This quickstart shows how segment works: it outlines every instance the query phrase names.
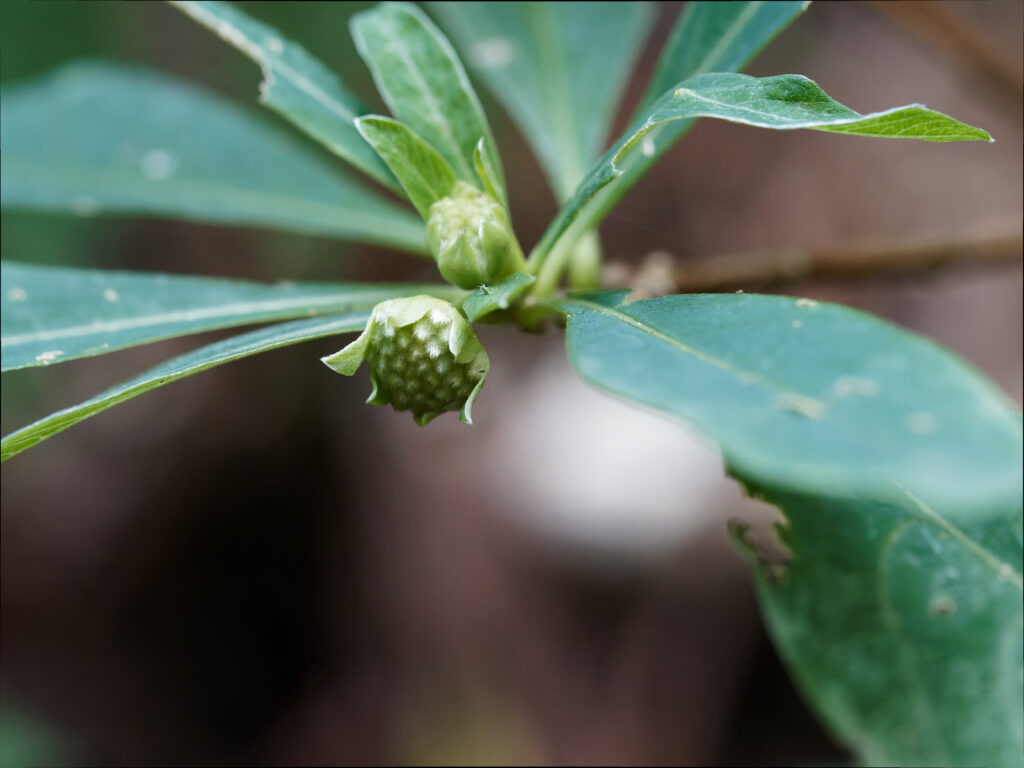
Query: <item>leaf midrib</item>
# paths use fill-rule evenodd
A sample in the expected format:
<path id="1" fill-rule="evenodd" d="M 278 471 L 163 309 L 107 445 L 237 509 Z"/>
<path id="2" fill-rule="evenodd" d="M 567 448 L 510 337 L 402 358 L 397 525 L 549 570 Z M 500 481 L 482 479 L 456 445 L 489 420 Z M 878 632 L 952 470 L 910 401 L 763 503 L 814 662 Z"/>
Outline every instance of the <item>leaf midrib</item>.
<path id="1" fill-rule="evenodd" d="M 355 195 L 347 196 L 347 190 L 341 193 L 337 204 L 325 203 L 286 194 L 258 190 L 205 179 L 187 179 L 177 175 L 158 181 L 147 180 L 135 171 L 96 165 L 63 164 L 59 166 L 52 162 L 48 166 L 57 177 L 68 176 L 75 182 L 108 187 L 108 191 L 117 191 L 126 186 L 142 186 L 148 189 L 157 187 L 185 194 L 198 192 L 228 195 L 234 201 L 278 208 L 287 207 L 295 214 L 309 214 L 305 217 L 312 222 L 336 223 L 346 211 L 351 211 L 366 198 Z M 357 215 L 351 218 L 360 225 L 355 230 L 374 230 L 392 228 L 405 210 L 395 207 L 393 219 L 390 214 L 382 218 L 378 211 L 359 206 Z M 7 154 L 2 158 L 5 166 L 31 170 L 32 160 Z M 132 205 L 108 204 L 119 210 L 135 209 Z M 348 228 L 333 226 L 334 231 L 352 231 Z M 100 211 L 105 204 L 99 199 Z"/>
<path id="2" fill-rule="evenodd" d="M 553 18 L 554 9 L 547 3 L 525 3 L 525 8 L 534 37 L 538 44 L 536 51 L 540 62 L 541 82 L 551 86 L 544 88 L 547 111 L 554 125 L 555 142 L 558 148 L 554 161 L 558 163 L 560 179 L 558 194 L 559 200 L 563 201 L 569 198 L 583 173 L 574 112 L 566 59 L 552 52 L 562 50 Z"/>
<path id="3" fill-rule="evenodd" d="M 336 312 L 350 311 L 352 303 L 359 300 L 375 303 L 395 295 L 393 291 L 368 291 L 350 294 L 334 294 L 326 296 L 312 296 L 248 302 L 168 312 L 109 321 L 98 320 L 86 325 L 69 326 L 52 330 L 3 336 L 0 340 L 0 348 L 9 349 L 38 342 L 85 336 L 95 333 L 111 333 L 166 324 L 189 323 L 203 320 L 224 319 L 252 316 L 255 322 L 268 313 L 275 313 L 275 319 L 281 318 L 279 314 L 325 307 L 337 307 Z"/>
<path id="4" fill-rule="evenodd" d="M 416 63 L 409 54 L 402 40 L 389 25 L 382 25 L 380 29 L 381 33 L 391 46 L 392 50 L 409 72 L 415 85 L 419 90 L 431 114 L 432 122 L 440 128 L 444 140 L 448 145 L 459 166 L 460 178 L 469 182 L 473 179 L 473 175 L 462 152 L 461 146 L 457 143 L 450 125 L 446 119 L 428 83 Z"/>
<path id="5" fill-rule="evenodd" d="M 605 314 L 629 325 L 700 360 L 736 376 L 742 381 L 761 384 L 768 389 L 781 395 L 796 395 L 814 403 L 825 410 L 828 406 L 818 398 L 801 392 L 789 386 L 783 385 L 756 372 L 751 372 L 733 365 L 728 362 L 690 346 L 616 309 L 592 302 L 571 298 L 563 298 L 559 303 L 572 304 Z"/>
<path id="6" fill-rule="evenodd" d="M 0 461 L 4 461 L 78 422 L 155 388 L 203 371 L 223 362 L 228 362 L 291 344 L 323 337 L 335 333 L 354 332 L 366 323 L 370 311 L 353 313 L 349 318 L 334 318 L 320 322 L 312 321 L 262 343 L 251 342 L 240 348 L 230 348 L 195 363 L 185 362 L 176 368 L 166 369 L 172 363 L 201 353 L 203 348 L 166 362 L 151 370 L 85 401 L 56 412 L 3 437 L 0 441 Z M 246 337 L 241 336 L 217 344 L 226 344 Z M 270 328 L 253 333 L 266 333 Z M 80 419 L 73 418 L 79 414 L 84 414 Z"/>
<path id="7" fill-rule="evenodd" d="M 750 2 L 741 14 L 730 25 L 725 34 L 720 37 L 714 46 L 699 63 L 692 74 L 694 75 L 712 71 L 722 53 L 729 48 L 750 19 L 760 8 L 765 3 L 760 0 L 756 2 Z"/>
<path id="8" fill-rule="evenodd" d="M 931 523 L 940 528 L 963 545 L 984 563 L 994 570 L 998 576 L 1002 577 L 1008 567 L 1010 573 L 1008 579 L 1024 595 L 1024 576 L 1008 562 L 1000 558 L 992 552 L 976 542 L 940 515 L 925 502 L 897 481 L 893 481 L 896 486 L 913 505 L 919 513 L 918 520 Z"/>

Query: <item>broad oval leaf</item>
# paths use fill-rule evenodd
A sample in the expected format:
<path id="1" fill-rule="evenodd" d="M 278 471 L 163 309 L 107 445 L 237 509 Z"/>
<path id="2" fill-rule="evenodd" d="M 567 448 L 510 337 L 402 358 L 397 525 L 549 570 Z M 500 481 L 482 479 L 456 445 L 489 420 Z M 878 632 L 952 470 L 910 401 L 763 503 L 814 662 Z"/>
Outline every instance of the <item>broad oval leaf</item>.
<path id="1" fill-rule="evenodd" d="M 575 3 L 571 2 L 527 3 L 495 2 L 480 3 L 432 2 L 429 6 L 453 37 L 472 68 L 493 91 L 533 147 L 561 202 L 567 199 L 598 156 L 609 133 L 616 106 L 655 16 L 650 4 L 638 2 Z"/>
<path id="2" fill-rule="evenodd" d="M 0 444 L 0 461 L 4 461 L 81 421 L 105 410 L 151 390 L 218 365 L 284 346 L 336 334 L 362 331 L 371 311 L 362 310 L 357 312 L 326 318 L 300 320 L 272 326 L 214 343 L 161 364 L 88 400 L 50 415 L 4 437 Z"/>
<path id="3" fill-rule="evenodd" d="M 84 215 L 103 213 L 151 214 L 209 222 L 257 226 L 358 240 L 424 254 L 424 228 L 416 215 L 382 199 L 339 174 L 287 136 L 200 89 L 156 73 L 96 63 L 73 64 L 36 82 L 4 89 L 1 117 L 0 200 L 6 206 L 53 209 Z"/>
<path id="4" fill-rule="evenodd" d="M 1011 402 L 977 372 L 935 344 L 865 314 L 841 306 L 784 297 L 738 294 L 682 295 L 622 304 L 622 292 L 575 296 L 552 302 L 568 314 L 568 350 L 574 366 L 585 379 L 605 390 L 683 418 L 718 443 L 729 466 L 742 479 L 810 493 L 854 494 L 883 501 L 909 492 L 929 503 L 967 515 L 983 506 L 1012 503 L 1021 492 L 1023 455 L 1021 421 Z"/>
<path id="5" fill-rule="evenodd" d="M 505 199 L 505 184 L 495 143 L 481 105 L 453 48 L 437 27 L 414 5 L 399 2 L 382 4 L 352 17 L 350 26 L 358 51 L 370 69 L 378 89 L 394 116 L 430 144 L 444 157 L 459 179 L 476 186 L 481 184 L 475 173 L 474 151 L 480 139 L 484 139 L 490 167 L 495 175 L 491 180 L 501 188 L 501 198 Z"/>
<path id="6" fill-rule="evenodd" d="M 430 206 L 450 194 L 456 181 L 455 174 L 441 155 L 431 146 L 402 123 L 387 117 L 375 116 L 364 116 L 356 120 L 357 129 L 395 174 L 409 198 L 424 219 L 428 219 Z"/>
<path id="7" fill-rule="evenodd" d="M 607 185 L 623 178 L 635 180 L 632 168 L 649 167 L 647 160 L 658 156 L 667 148 L 655 131 L 663 126 L 700 117 L 711 117 L 758 127 L 780 130 L 806 129 L 884 138 L 906 138 L 937 142 L 978 140 L 993 141 L 987 132 L 916 104 L 863 115 L 831 99 L 816 83 L 800 75 L 787 75 L 759 78 L 733 73 L 712 73 L 689 78 L 667 93 L 599 160 L 549 227 L 531 258 L 542 258 L 571 229 L 574 234 L 596 223 L 594 211 L 581 218 L 582 209 Z M 603 198 L 600 205 L 605 213 L 626 190 L 621 188 Z"/>
<path id="8" fill-rule="evenodd" d="M 363 103 L 344 88 L 337 76 L 297 44 L 285 38 L 275 29 L 250 17 L 233 5 L 217 1 L 170 0 L 171 4 L 211 30 L 260 66 L 264 78 L 260 88 L 260 100 L 335 153 L 379 182 L 397 191 L 398 186 L 386 167 L 362 140 L 354 126 L 354 119 L 368 111 Z"/>
<path id="9" fill-rule="evenodd" d="M 766 564 L 752 537 L 740 535 L 740 545 L 755 559 L 757 592 L 767 628 L 803 693 L 839 739 L 856 751 L 867 765 L 1024 766 L 1024 668 L 1024 612 L 1022 608 L 1022 574 L 1024 559 L 1020 487 L 1016 503 L 983 512 L 970 521 L 951 522 L 940 508 L 931 508 L 911 496 L 886 504 L 835 496 L 807 496 L 756 485 L 748 490 L 780 508 L 786 521 L 777 531 L 789 552 L 780 560 L 775 553 Z"/>
<path id="10" fill-rule="evenodd" d="M 0 353 L 3 371 L 52 364 L 105 353 L 145 343 L 220 328 L 367 309 L 388 298 L 430 293 L 452 296 L 463 294 L 447 286 L 386 284 L 263 284 L 244 281 L 160 274 L 77 269 L 2 262 L 0 268 L 3 288 L 0 297 Z"/>

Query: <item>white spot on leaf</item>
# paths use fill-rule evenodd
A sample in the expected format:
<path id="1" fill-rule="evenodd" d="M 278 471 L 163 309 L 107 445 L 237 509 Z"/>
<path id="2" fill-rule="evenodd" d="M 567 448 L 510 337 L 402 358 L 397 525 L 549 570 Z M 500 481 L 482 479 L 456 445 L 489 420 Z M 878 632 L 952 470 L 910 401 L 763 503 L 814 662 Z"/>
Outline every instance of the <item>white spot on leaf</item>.
<path id="1" fill-rule="evenodd" d="M 271 53 L 279 55 L 283 52 L 284 48 L 282 41 L 276 37 L 269 37 L 266 42 L 266 47 Z"/>
<path id="2" fill-rule="evenodd" d="M 177 158 L 170 152 L 163 149 L 151 149 L 142 154 L 140 161 L 141 172 L 150 180 L 159 181 L 165 180 L 174 174 L 177 168 Z"/>
<path id="3" fill-rule="evenodd" d="M 514 45 L 506 38 L 497 37 L 481 40 L 470 49 L 470 57 L 476 66 L 483 68 L 498 68 L 505 67 L 514 60 L 516 53 Z"/>
<path id="4" fill-rule="evenodd" d="M 814 300 L 805 298 L 797 299 L 795 303 L 797 307 L 806 308 L 815 308 L 818 306 L 818 302 Z"/>
<path id="5" fill-rule="evenodd" d="M 45 365 L 55 360 L 63 354 L 63 350 L 52 350 L 41 353 L 35 357 L 35 360 Z"/>
<path id="6" fill-rule="evenodd" d="M 645 136 L 641 143 L 641 152 L 646 157 L 653 157 L 656 151 L 655 141 L 649 136 Z"/>
<path id="7" fill-rule="evenodd" d="M 18 288 L 13 288 L 7 291 L 6 296 L 9 302 L 18 302 L 25 301 L 27 298 L 27 293 L 23 288 L 17 287 Z"/>
<path id="8" fill-rule="evenodd" d="M 104 291 L 103 296 L 104 300 L 112 303 L 119 301 L 120 297 L 117 291 L 112 288 L 108 288 Z"/>
<path id="9" fill-rule="evenodd" d="M 916 434 L 933 434 L 939 430 L 939 420 L 935 415 L 929 412 L 911 412 L 907 415 L 906 422 L 906 426 L 909 431 Z"/>
<path id="10" fill-rule="evenodd" d="M 99 202 L 96 198 L 86 195 L 82 195 L 74 198 L 70 203 L 71 212 L 76 216 L 85 217 L 95 216 L 100 210 L 100 206 Z"/>
<path id="11" fill-rule="evenodd" d="M 845 376 L 840 378 L 834 383 L 833 388 L 837 395 L 841 397 L 860 396 L 869 397 L 877 395 L 880 388 L 876 380 L 849 376 Z"/>

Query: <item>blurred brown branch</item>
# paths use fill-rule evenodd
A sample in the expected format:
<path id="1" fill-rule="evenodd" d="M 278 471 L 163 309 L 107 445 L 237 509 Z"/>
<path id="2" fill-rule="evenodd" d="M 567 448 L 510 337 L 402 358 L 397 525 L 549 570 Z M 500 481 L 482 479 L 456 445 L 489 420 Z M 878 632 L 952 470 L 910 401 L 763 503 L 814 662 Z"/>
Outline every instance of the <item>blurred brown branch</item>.
<path id="1" fill-rule="evenodd" d="M 758 251 L 716 256 L 682 265 L 664 251 L 653 251 L 636 269 L 621 263 L 610 263 L 604 272 L 604 283 L 609 287 L 630 287 L 644 297 L 676 292 L 708 292 L 743 289 L 817 278 L 842 278 L 929 270 L 955 262 L 981 264 L 1020 261 L 1024 242 L 1019 224 L 957 239 L 864 242 L 823 248 Z"/>

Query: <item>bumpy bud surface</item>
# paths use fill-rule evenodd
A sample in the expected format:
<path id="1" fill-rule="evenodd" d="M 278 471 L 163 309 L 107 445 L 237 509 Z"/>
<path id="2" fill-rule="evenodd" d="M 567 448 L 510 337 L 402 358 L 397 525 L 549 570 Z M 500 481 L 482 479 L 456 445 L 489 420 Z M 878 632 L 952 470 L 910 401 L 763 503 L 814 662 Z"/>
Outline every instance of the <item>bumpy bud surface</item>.
<path id="1" fill-rule="evenodd" d="M 427 243 L 437 262 L 442 276 L 451 283 L 463 288 L 472 289 L 482 284 L 492 284 L 523 268 L 523 255 L 512 230 L 504 207 L 490 196 L 461 181 L 456 183 L 450 196 L 436 202 L 431 206 L 427 223 Z"/>
<path id="2" fill-rule="evenodd" d="M 459 410 L 462 422 L 471 423 L 471 408 L 489 369 L 489 359 L 471 326 L 452 304 L 429 295 L 385 301 L 375 307 L 365 330 L 354 342 L 335 354 L 322 358 L 324 363 L 342 375 L 353 375 L 364 359 L 368 362 L 373 389 L 367 402 L 378 405 L 390 404 L 398 411 L 411 411 L 417 423 L 422 426 L 441 413 Z"/>

